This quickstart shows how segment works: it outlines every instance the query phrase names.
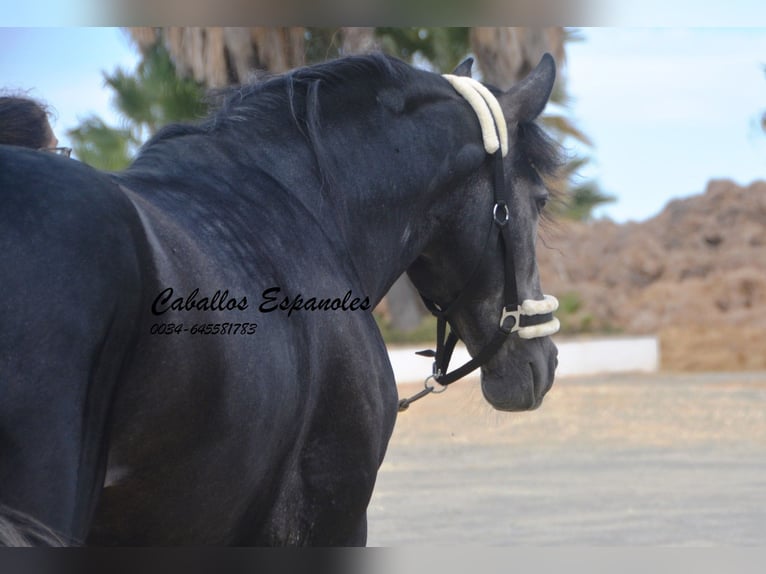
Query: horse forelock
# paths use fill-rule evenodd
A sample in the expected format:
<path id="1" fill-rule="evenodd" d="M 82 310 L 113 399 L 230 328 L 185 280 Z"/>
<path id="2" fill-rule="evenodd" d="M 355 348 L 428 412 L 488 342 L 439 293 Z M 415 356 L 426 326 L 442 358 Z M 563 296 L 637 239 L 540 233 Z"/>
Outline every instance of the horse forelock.
<path id="1" fill-rule="evenodd" d="M 539 124 L 534 122 L 519 123 L 516 130 L 515 139 L 515 151 L 514 162 L 519 163 L 525 163 L 531 166 L 543 176 L 555 176 L 564 164 L 561 146 L 545 132 Z"/>
<path id="2" fill-rule="evenodd" d="M 563 149 L 559 143 L 546 133 L 544 129 L 536 122 L 526 122 L 518 124 L 514 136 L 515 142 L 513 160 L 514 170 L 522 174 L 527 173 L 540 177 L 549 194 L 549 204 L 565 205 L 566 201 L 563 186 L 565 182 L 562 169 L 566 159 Z M 541 220 L 544 226 L 543 230 L 556 226 L 555 211 L 547 208 L 542 211 Z"/>

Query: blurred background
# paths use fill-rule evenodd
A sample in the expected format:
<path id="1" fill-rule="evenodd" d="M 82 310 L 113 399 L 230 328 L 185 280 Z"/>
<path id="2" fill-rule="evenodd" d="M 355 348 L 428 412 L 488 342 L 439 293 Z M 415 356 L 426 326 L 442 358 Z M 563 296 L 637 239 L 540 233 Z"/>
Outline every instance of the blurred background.
<path id="1" fill-rule="evenodd" d="M 766 368 L 766 198 L 766 144 L 764 112 L 766 108 L 766 28 L 301 28 L 170 27 L 166 28 L 32 28 L 0 30 L 0 51 L 14 56 L 0 59 L 0 75 L 4 92 L 24 93 L 44 101 L 54 110 L 54 129 L 62 145 L 73 147 L 75 157 L 98 168 L 114 170 L 124 168 L 143 142 L 165 123 L 194 120 L 206 114 L 209 90 L 251 81 L 258 76 L 354 53 L 384 51 L 426 69 L 449 72 L 466 57 L 476 58 L 475 73 L 485 81 L 505 89 L 526 75 L 546 50 L 554 55 L 560 68 L 555 93 L 541 120 L 566 151 L 569 161 L 559 180 L 549 183 L 563 192 L 563 201 L 550 207 L 556 221 L 542 229 L 539 256 L 544 288 L 561 299 L 562 335 L 649 335 L 657 338 L 662 369 L 728 370 Z M 392 344 L 417 344 L 431 339 L 433 323 L 406 279 L 401 279 L 375 313 L 386 338 Z"/>

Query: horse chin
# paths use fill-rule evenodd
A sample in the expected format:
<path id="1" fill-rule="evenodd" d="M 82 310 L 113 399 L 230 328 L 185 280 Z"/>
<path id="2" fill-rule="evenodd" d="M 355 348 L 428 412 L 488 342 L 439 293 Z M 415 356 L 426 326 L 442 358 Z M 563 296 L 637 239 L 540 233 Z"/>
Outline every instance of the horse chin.
<path id="1" fill-rule="evenodd" d="M 503 362 L 502 368 L 488 368 L 482 370 L 481 385 L 483 395 L 489 404 L 497 410 L 512 412 L 535 410 L 541 405 L 544 397 L 553 384 L 555 371 L 558 363 L 556 346 L 548 338 L 531 342 L 536 347 L 532 349 L 520 349 Z"/>

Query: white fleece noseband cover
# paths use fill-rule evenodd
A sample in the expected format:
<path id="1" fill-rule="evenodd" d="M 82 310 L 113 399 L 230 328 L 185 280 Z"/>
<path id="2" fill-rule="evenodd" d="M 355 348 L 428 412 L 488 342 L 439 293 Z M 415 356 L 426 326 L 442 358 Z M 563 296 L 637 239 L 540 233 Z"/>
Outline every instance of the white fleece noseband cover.
<path id="1" fill-rule="evenodd" d="M 557 299 L 553 296 L 545 294 L 543 300 L 525 300 L 520 307 L 520 314 L 528 316 L 538 315 L 555 312 L 558 308 L 559 304 Z M 550 321 L 537 325 L 520 327 L 518 331 L 520 337 L 524 339 L 529 339 L 547 336 L 554 334 L 560 329 L 560 321 L 554 316 Z"/>
<path id="2" fill-rule="evenodd" d="M 444 74 L 443 76 L 453 87 L 469 104 L 476 114 L 480 124 L 485 151 L 489 154 L 494 154 L 499 148 L 504 158 L 508 152 L 508 137 L 507 126 L 501 106 L 493 94 L 481 83 L 469 77 Z M 559 305 L 557 299 L 550 295 L 544 295 L 542 300 L 524 300 L 516 311 L 509 312 L 503 309 L 500 322 L 501 326 L 505 318 L 510 315 L 516 315 L 516 324 L 512 330 L 518 332 L 520 338 L 530 339 L 548 336 L 557 332 L 560 328 L 560 321 L 554 317 L 549 321 L 536 325 L 520 327 L 519 322 L 520 315 L 532 316 L 552 313 L 557 310 Z"/>

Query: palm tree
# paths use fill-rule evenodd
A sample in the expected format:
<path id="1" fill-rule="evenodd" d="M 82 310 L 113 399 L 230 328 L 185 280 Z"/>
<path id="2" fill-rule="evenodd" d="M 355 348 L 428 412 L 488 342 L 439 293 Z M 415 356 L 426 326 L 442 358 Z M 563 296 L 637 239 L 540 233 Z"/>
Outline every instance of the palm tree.
<path id="1" fill-rule="evenodd" d="M 302 27 L 167 27 L 163 28 L 130 28 L 129 33 L 139 47 L 144 50 L 160 42 L 167 49 L 180 75 L 192 78 L 209 88 L 216 88 L 248 81 L 254 69 L 275 73 L 280 73 L 305 64 L 306 29 Z"/>
<path id="2" fill-rule="evenodd" d="M 169 123 L 197 118 L 205 114 L 206 107 L 203 101 L 203 89 L 196 81 L 179 77 L 167 51 L 161 43 L 155 43 L 143 48 L 141 61 L 134 74 L 118 68 L 113 74 L 105 74 L 105 82 L 114 92 L 114 104 L 125 120 L 124 127 L 117 128 L 108 125 L 101 119 L 95 116 L 88 117 L 76 128 L 67 132 L 72 141 L 75 154 L 82 161 L 100 169 L 118 170 L 127 166 L 138 147 L 161 127 Z"/>
<path id="3" fill-rule="evenodd" d="M 553 54 L 559 72 L 551 99 L 560 111 L 548 112 L 542 116 L 541 121 L 559 142 L 564 142 L 570 138 L 591 147 L 593 143 L 573 122 L 567 113 L 561 113 L 569 108 L 569 102 L 565 87 L 565 43 L 583 40 L 577 32 L 559 27 L 537 28 L 487 28 L 477 27 L 471 29 L 471 48 L 476 57 L 483 80 L 502 89 L 507 89 L 527 75 L 547 52 Z M 585 220 L 590 218 L 594 208 L 603 203 L 614 201 L 614 197 L 603 193 L 596 182 L 591 180 L 579 182 L 577 172 L 590 160 L 586 157 L 575 157 L 568 161 L 561 171 L 557 180 L 549 183 L 560 191 L 563 198 L 562 204 L 552 204 L 552 209 L 556 214 L 570 219 Z"/>

